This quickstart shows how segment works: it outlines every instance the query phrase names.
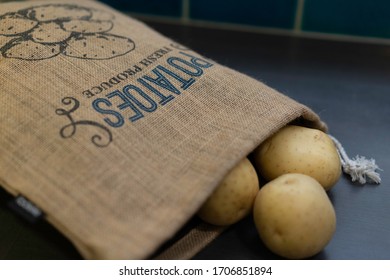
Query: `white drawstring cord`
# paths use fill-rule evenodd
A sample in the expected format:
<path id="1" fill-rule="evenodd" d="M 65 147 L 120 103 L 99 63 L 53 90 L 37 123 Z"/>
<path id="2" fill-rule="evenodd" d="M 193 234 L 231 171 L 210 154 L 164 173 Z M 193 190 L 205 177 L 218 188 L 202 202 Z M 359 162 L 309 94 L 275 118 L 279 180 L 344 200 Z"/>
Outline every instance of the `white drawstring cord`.
<path id="1" fill-rule="evenodd" d="M 343 170 L 343 171 L 351 176 L 353 182 L 358 181 L 359 183 L 364 184 L 371 181 L 377 184 L 381 182 L 380 174 L 375 170 L 381 170 L 376 164 L 374 159 L 367 159 L 362 156 L 357 156 L 354 158 L 350 159 L 344 149 L 340 142 L 333 136 L 329 135 L 335 144 L 339 154 Z"/>

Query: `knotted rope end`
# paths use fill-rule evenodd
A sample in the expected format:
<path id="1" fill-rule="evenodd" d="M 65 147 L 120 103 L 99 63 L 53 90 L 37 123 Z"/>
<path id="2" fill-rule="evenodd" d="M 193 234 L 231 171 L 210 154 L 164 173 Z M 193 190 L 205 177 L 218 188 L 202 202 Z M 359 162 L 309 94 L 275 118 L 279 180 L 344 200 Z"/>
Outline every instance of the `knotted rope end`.
<path id="1" fill-rule="evenodd" d="M 353 182 L 358 182 L 361 184 L 372 183 L 381 184 L 381 179 L 380 174 L 376 171 L 383 171 L 379 168 L 374 159 L 368 159 L 363 156 L 358 155 L 354 158 L 350 159 L 344 149 L 340 142 L 333 136 L 329 135 L 333 141 L 336 147 L 339 154 L 342 166 L 343 172 L 350 175 Z"/>
<path id="2" fill-rule="evenodd" d="M 353 182 L 357 181 L 361 184 L 372 183 L 381 184 L 381 179 L 380 175 L 376 170 L 381 170 L 376 163 L 374 159 L 368 159 L 362 156 L 358 155 L 347 162 L 343 166 L 343 171 L 351 176 Z"/>

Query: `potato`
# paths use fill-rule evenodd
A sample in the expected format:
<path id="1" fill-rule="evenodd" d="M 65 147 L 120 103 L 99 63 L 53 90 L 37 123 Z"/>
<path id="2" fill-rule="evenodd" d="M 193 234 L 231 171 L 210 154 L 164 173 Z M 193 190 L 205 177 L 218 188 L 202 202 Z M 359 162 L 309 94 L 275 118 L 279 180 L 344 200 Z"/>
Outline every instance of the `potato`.
<path id="1" fill-rule="evenodd" d="M 269 181 L 274 179 L 283 174 L 290 173 L 300 173 L 308 175 L 317 180 L 326 190 L 330 190 L 336 183 L 341 175 L 341 162 L 336 148 L 333 142 L 327 134 L 319 130 L 299 126 L 289 125 L 280 130 L 261 144 L 253 153 L 255 167 L 264 178 Z"/>
<path id="2" fill-rule="evenodd" d="M 320 252 L 326 246 L 333 236 L 336 228 L 336 217 L 334 208 L 326 192 L 323 188 L 316 180 L 309 176 L 302 174 L 296 174 L 292 173 L 283 175 L 263 186 L 256 197 L 253 209 L 253 218 L 261 239 L 268 248 L 275 253 L 283 257 L 290 259 L 302 259 L 310 257 Z"/>
<path id="3" fill-rule="evenodd" d="M 214 191 L 202 206 L 197 214 L 203 220 L 211 224 L 224 226 L 233 224 L 237 222 L 247 215 L 252 211 L 253 203 L 259 189 L 259 183 L 257 174 L 251 162 L 246 158 L 244 158 L 227 174 Z"/>

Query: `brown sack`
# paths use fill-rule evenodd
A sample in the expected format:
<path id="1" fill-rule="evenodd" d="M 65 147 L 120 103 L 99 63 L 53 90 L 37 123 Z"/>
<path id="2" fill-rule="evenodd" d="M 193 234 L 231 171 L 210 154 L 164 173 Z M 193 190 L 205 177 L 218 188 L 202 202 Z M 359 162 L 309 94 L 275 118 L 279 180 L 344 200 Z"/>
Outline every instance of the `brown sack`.
<path id="1" fill-rule="evenodd" d="M 302 119 L 307 125 L 325 130 L 325 126 L 311 110 L 255 80 L 223 66 L 188 49 L 157 33 L 143 24 L 101 4 L 90 1 L 59 2 L 35 1 L 0 4 L 0 185 L 14 195 L 21 194 L 42 209 L 49 221 L 73 242 L 86 259 L 147 259 L 189 220 L 227 172 L 242 158 L 246 156 L 267 137 L 291 121 Z M 196 247 L 210 240 L 203 225 L 199 232 L 194 231 L 199 241 L 182 247 L 190 253 L 182 254 L 187 259 L 197 251 Z"/>

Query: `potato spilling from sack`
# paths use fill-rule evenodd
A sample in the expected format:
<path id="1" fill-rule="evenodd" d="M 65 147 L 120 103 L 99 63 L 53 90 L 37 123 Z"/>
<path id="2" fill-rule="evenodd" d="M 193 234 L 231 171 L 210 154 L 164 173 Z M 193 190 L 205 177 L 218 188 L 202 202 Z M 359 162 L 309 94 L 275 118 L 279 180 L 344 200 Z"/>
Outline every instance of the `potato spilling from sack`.
<path id="1" fill-rule="evenodd" d="M 265 246 L 277 255 L 290 259 L 302 259 L 311 257 L 323 250 L 333 237 L 336 227 L 336 216 L 335 211 L 327 193 L 336 183 L 341 175 L 341 164 L 338 152 L 331 138 L 320 130 L 297 126 L 289 125 L 284 127 L 263 142 L 252 154 L 254 166 L 246 157 L 229 172 L 198 212 L 198 216 L 205 221 L 212 224 L 225 226 L 235 223 L 249 214 L 252 209 L 254 222 L 259 235 Z M 259 189 L 259 178 L 257 174 L 261 175 L 269 182 Z"/>
<path id="2" fill-rule="evenodd" d="M 310 257 L 320 252 L 328 243 L 331 239 L 335 231 L 336 225 L 336 217 L 334 208 L 325 190 L 316 180 L 309 176 L 301 174 L 294 174 L 292 173 L 283 175 L 263 186 L 256 197 L 253 209 L 253 215 L 255 224 L 261 239 L 268 248 L 275 253 L 283 257 L 291 259 L 301 259 Z"/>
<path id="3" fill-rule="evenodd" d="M 341 175 L 341 165 L 339 155 L 333 142 L 327 134 L 319 130 L 299 126 L 289 125 L 280 130 L 261 144 L 254 152 L 254 160 L 256 168 L 268 182 L 282 175 L 288 173 L 299 173 L 308 175 L 314 178 L 323 186 L 325 190 L 330 190 L 336 183 Z"/>
<path id="4" fill-rule="evenodd" d="M 237 222 L 247 215 L 252 211 L 254 200 L 259 190 L 259 183 L 256 171 L 250 161 L 246 158 L 244 158 L 226 175 L 211 195 L 202 206 L 198 212 L 198 216 L 203 220 L 211 224 L 224 226 L 233 224 Z"/>

